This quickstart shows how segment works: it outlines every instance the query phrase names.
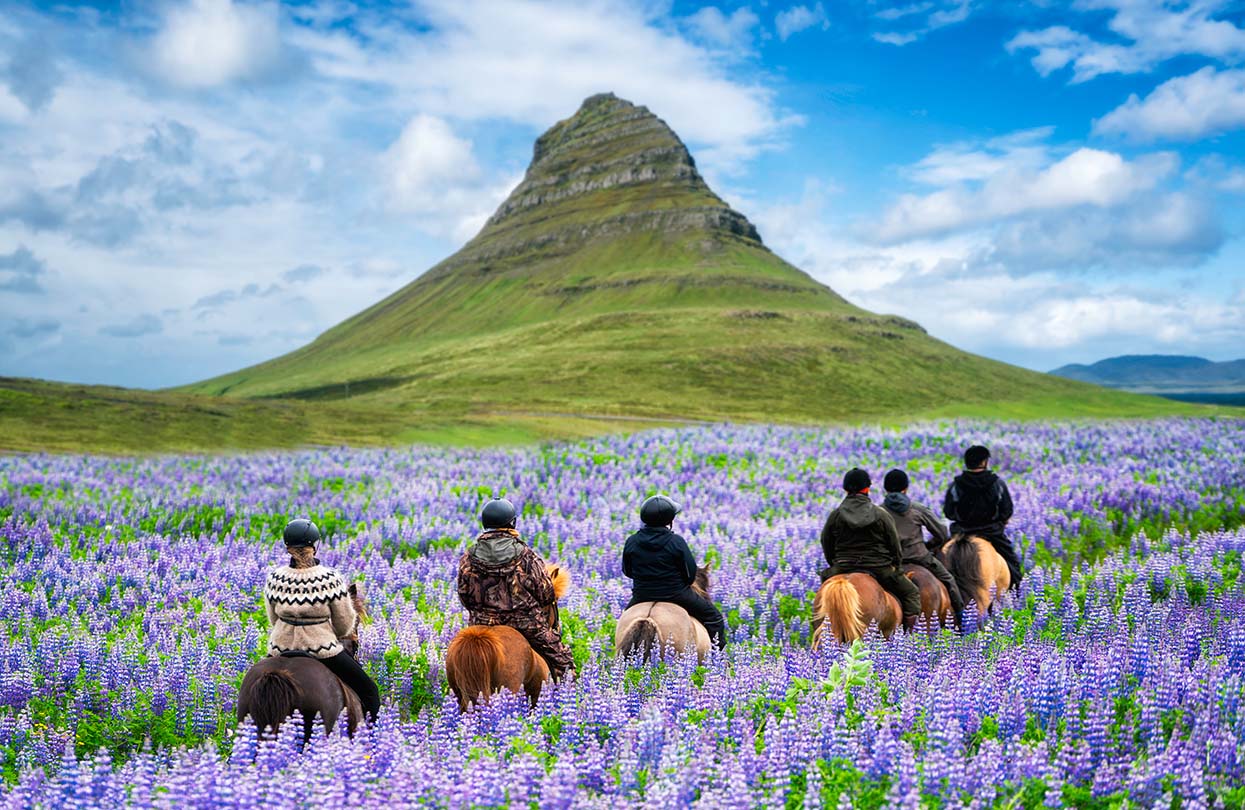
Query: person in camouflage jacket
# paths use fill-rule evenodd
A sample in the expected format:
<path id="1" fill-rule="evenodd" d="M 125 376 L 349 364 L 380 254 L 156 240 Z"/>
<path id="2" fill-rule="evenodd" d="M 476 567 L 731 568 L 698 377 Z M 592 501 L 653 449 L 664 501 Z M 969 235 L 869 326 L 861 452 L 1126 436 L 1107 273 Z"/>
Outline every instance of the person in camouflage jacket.
<path id="1" fill-rule="evenodd" d="M 484 530 L 459 561 L 457 588 L 460 600 L 469 613 L 470 625 L 508 625 L 522 634 L 536 652 L 544 658 L 554 679 L 560 679 L 573 668 L 572 653 L 562 639 L 553 584 L 539 555 L 523 542 L 515 526 L 516 519 L 514 507 L 502 498 L 487 503 L 481 517 Z"/>

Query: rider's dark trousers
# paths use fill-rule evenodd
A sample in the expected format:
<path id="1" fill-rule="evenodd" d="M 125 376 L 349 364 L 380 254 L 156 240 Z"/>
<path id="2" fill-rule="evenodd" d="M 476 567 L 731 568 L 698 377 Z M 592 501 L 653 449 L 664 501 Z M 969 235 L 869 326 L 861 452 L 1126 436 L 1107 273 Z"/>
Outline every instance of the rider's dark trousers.
<path id="1" fill-rule="evenodd" d="M 957 614 L 964 609 L 963 599 L 953 575 L 945 567 L 932 553 L 927 553 L 924 557 L 904 559 L 905 564 L 919 565 L 927 569 L 947 588 L 953 609 Z"/>
<path id="2" fill-rule="evenodd" d="M 864 567 L 840 562 L 822 571 L 823 581 L 837 575 L 858 572 L 867 573 L 873 576 L 881 587 L 896 597 L 900 604 L 904 617 L 913 617 L 921 614 L 920 592 L 916 585 L 904 575 L 898 567 L 893 566 L 877 567 Z"/>
<path id="3" fill-rule="evenodd" d="M 688 587 L 674 595 L 657 599 L 632 597 L 629 607 L 641 602 L 658 601 L 667 602 L 684 608 L 690 616 L 700 622 L 706 629 L 710 637 L 719 649 L 724 649 L 727 643 L 727 629 L 724 617 L 714 604 Z"/>
<path id="4" fill-rule="evenodd" d="M 354 657 L 344 650 L 331 658 L 320 659 L 330 670 L 358 695 L 363 706 L 365 714 L 369 722 L 374 721 L 380 709 L 380 698 L 377 686 Z"/>

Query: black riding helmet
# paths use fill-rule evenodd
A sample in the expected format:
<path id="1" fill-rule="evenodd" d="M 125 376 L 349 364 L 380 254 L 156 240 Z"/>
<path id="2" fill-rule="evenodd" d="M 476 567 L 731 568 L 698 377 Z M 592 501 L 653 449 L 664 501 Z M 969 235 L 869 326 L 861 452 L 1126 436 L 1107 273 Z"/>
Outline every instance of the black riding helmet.
<path id="1" fill-rule="evenodd" d="M 495 499 L 490 501 L 483 507 L 480 518 L 483 529 L 511 528 L 515 525 L 516 517 L 516 511 L 514 506 L 508 499 Z"/>
<path id="2" fill-rule="evenodd" d="M 670 525 L 674 519 L 682 510 L 681 505 L 666 495 L 654 495 L 644 501 L 640 510 L 640 516 L 643 523 L 647 526 L 657 527 Z"/>
<path id="3" fill-rule="evenodd" d="M 309 520 L 300 518 L 292 521 L 285 527 L 283 534 L 284 543 L 288 547 L 314 547 L 321 539 L 321 535 L 316 525 Z"/>

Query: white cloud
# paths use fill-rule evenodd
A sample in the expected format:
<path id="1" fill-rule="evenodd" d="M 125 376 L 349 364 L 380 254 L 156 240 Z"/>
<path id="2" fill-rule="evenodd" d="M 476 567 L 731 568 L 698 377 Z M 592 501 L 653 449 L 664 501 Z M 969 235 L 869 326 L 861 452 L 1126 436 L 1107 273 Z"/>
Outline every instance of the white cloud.
<path id="1" fill-rule="evenodd" d="M 752 50 L 755 29 L 760 23 L 760 18 L 747 6 L 739 8 L 728 15 L 715 6 L 704 6 L 685 19 L 685 23 L 698 38 L 713 47 L 728 51 L 734 56 L 740 56 Z"/>
<path id="2" fill-rule="evenodd" d="M 928 194 L 905 194 L 884 214 L 874 233 L 882 241 L 893 242 L 945 233 L 1039 212 L 1086 206 L 1104 208 L 1120 205 L 1141 191 L 1152 189 L 1177 169 L 1177 158 L 1167 153 L 1147 155 L 1130 162 L 1118 154 L 1084 147 L 1039 167 L 1033 146 L 999 153 L 952 150 L 948 157 L 930 156 L 917 165 L 917 176 L 949 184 Z"/>
<path id="3" fill-rule="evenodd" d="M 780 12 L 775 16 L 775 27 L 780 39 L 784 41 L 794 34 L 819 26 L 823 30 L 828 30 L 830 22 L 822 2 L 817 2 L 814 6 L 797 5 Z"/>
<path id="4" fill-rule="evenodd" d="M 1111 12 L 1107 27 L 1121 42 L 1103 42 L 1067 26 L 1055 26 L 1035 31 L 1023 31 L 1007 43 L 1008 52 L 1035 51 L 1031 61 L 1035 69 L 1044 76 L 1068 66 L 1073 68 L 1073 82 L 1083 82 L 1100 75 L 1117 73 L 1128 74 L 1148 71 L 1164 61 L 1182 55 L 1195 55 L 1231 62 L 1245 58 L 1245 30 L 1232 22 L 1234 4 L 1226 0 L 1081 0 L 1072 7 L 1082 12 Z"/>
<path id="5" fill-rule="evenodd" d="M 1220 132 L 1245 127 L 1245 69 L 1218 71 L 1208 65 L 1192 74 L 1171 79 L 1160 85 L 1142 100 L 1135 93 L 1125 103 L 1094 123 L 1094 132 L 1101 134 L 1116 134 L 1140 140 L 1158 138 L 1192 140 Z"/>
<path id="6" fill-rule="evenodd" d="M 737 171 L 740 163 L 778 141 L 784 129 L 801 120 L 775 110 L 772 91 L 765 86 L 731 79 L 727 71 L 731 61 L 673 32 L 656 9 L 623 0 L 513 0 L 502 5 L 481 0 L 421 0 L 414 5 L 419 25 L 400 24 L 385 16 L 366 20 L 357 27 L 367 35 L 342 29 L 293 31 L 292 40 L 309 54 L 317 71 L 328 77 L 386 89 L 414 109 L 449 120 L 505 120 L 542 129 L 571 113 L 585 97 L 607 90 L 652 109 L 698 149 L 697 160 L 722 173 Z"/>
<path id="7" fill-rule="evenodd" d="M 904 6 L 888 6 L 874 13 L 873 17 L 886 25 L 901 24 L 905 30 L 878 31 L 872 34 L 874 40 L 887 44 L 902 46 L 912 43 L 932 32 L 968 19 L 974 9 L 973 0 L 928 0 Z"/>
<path id="8" fill-rule="evenodd" d="M 517 182 L 517 178 L 499 183 L 485 179 L 476 160 L 471 143 L 455 134 L 448 123 L 437 117 L 421 114 L 413 118 L 381 158 L 381 174 L 389 183 L 389 207 L 397 212 L 416 215 L 413 225 L 435 235 L 450 236 L 459 241 L 467 240 L 476 233 Z"/>
<path id="9" fill-rule="evenodd" d="M 225 0 L 190 0 L 184 4 L 169 7 L 161 29 L 150 44 L 150 52 L 155 72 L 160 79 L 191 88 L 204 88 L 262 76 L 277 65 L 282 54 L 277 5 L 268 3 L 252 5 Z"/>
<path id="10" fill-rule="evenodd" d="M 1049 271 L 1016 273 L 994 233 L 981 231 L 880 246 L 857 241 L 832 206 L 839 198 L 823 184 L 810 181 L 799 199 L 775 205 L 754 205 L 754 218 L 771 248 L 858 305 L 875 312 L 896 314 L 918 322 L 935 336 L 970 351 L 1044 370 L 1075 360 L 1100 358 L 1130 351 L 1232 353 L 1245 339 L 1245 296 L 1215 296 L 1212 291 L 1172 293 L 1170 287 L 1147 285 L 1143 275 L 1134 284 L 1121 283 L 1120 273 L 1069 280 Z M 1069 245 L 1069 250 L 1103 249 L 1091 241 Z M 1137 238 L 1143 229 L 1117 235 L 1123 240 Z M 1031 247 L 1040 253 L 1050 247 L 1036 244 Z M 1094 236 L 1089 228 L 1080 237 Z"/>

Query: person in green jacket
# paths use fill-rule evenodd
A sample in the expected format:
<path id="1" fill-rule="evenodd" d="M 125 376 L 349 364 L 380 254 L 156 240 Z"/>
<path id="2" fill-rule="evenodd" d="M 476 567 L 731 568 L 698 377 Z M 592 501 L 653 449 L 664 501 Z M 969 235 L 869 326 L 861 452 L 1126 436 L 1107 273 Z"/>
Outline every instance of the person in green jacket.
<path id="1" fill-rule="evenodd" d="M 902 608 L 904 629 L 911 629 L 921 611 L 919 589 L 901 573 L 902 551 L 894 521 L 886 510 L 873 504 L 869 497 L 871 479 L 866 471 L 855 467 L 844 476 L 843 487 L 847 494 L 840 506 L 830 513 L 821 532 L 820 539 L 829 568 L 822 573 L 823 580 L 839 574 L 862 572 L 872 575 L 882 587 L 896 597 Z"/>

